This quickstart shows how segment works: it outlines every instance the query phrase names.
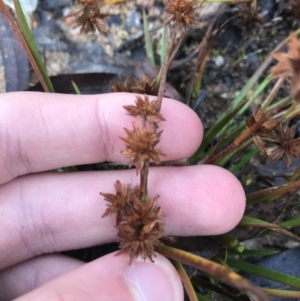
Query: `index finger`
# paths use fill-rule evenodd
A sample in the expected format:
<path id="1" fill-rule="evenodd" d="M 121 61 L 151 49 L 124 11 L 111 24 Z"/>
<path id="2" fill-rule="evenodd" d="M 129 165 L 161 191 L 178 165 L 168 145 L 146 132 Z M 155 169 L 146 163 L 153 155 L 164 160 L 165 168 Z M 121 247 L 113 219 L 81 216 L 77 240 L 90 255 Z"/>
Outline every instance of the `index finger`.
<path id="1" fill-rule="evenodd" d="M 107 161 L 116 162 L 127 162 L 121 152 L 124 148 L 124 143 L 118 138 L 125 135 L 123 127 L 131 129 L 132 122 L 137 120 L 128 115 L 122 106 L 134 103 L 135 94 L 125 93 L 113 93 L 98 95 L 70 95 L 29 92 L 18 92 L 16 93 L 5 93 L 0 96 L 0 135 L 1 139 L 0 148 L 0 183 L 6 182 L 16 177 L 24 174 L 43 171 L 61 167 Z M 202 139 L 202 125 L 197 115 L 188 107 L 177 101 L 169 99 L 164 99 L 161 111 L 166 121 L 159 124 L 159 128 L 163 131 L 159 145 L 166 155 L 163 160 L 172 160 L 189 157 L 196 151 Z"/>

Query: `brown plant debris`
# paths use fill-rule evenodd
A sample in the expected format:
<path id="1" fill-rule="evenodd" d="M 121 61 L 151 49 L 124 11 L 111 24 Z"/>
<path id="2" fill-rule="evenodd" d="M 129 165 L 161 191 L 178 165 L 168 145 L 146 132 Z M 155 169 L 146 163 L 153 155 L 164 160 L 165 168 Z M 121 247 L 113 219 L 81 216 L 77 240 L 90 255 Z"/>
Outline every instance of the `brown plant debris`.
<path id="1" fill-rule="evenodd" d="M 273 161 L 283 158 L 283 159 L 288 167 L 294 158 L 300 158 L 300 138 L 294 138 L 296 133 L 297 124 L 290 127 L 288 125 L 278 124 L 275 128 L 272 133 L 269 137 L 263 137 L 258 135 L 254 136 L 254 142 L 262 154 L 266 155 Z"/>
<path id="2" fill-rule="evenodd" d="M 197 12 L 199 8 L 197 5 L 197 0 L 166 0 L 165 5 L 165 11 L 168 15 L 166 19 L 165 20 L 165 24 L 168 24 L 172 22 L 176 25 L 176 24 L 182 27 L 186 31 L 188 27 L 193 27 L 195 28 L 200 27 L 199 16 Z"/>
<path id="3" fill-rule="evenodd" d="M 133 93 L 133 83 L 134 79 L 133 77 L 129 77 L 125 80 L 124 84 L 119 83 L 115 81 L 112 82 L 113 86 L 111 89 L 112 92 L 124 92 Z"/>
<path id="4" fill-rule="evenodd" d="M 261 122 L 261 119 L 267 120 L 265 121 L 256 129 L 255 134 L 256 136 L 267 137 L 273 136 L 272 130 L 276 127 L 279 121 L 276 119 L 266 119 L 264 114 L 260 105 L 255 109 L 252 116 L 246 121 L 247 128 L 249 128 L 255 125 L 256 124 Z"/>
<path id="5" fill-rule="evenodd" d="M 133 126 L 133 130 L 131 131 L 125 128 L 125 130 L 128 136 L 127 138 L 119 137 L 125 142 L 126 148 L 122 153 L 129 159 L 129 165 L 135 165 L 137 174 L 139 174 L 144 165 L 146 161 L 151 160 L 159 165 L 161 156 L 165 155 L 160 148 L 155 147 L 159 142 L 162 131 L 158 132 L 150 131 L 145 128 L 139 128 L 134 122 Z"/>
<path id="6" fill-rule="evenodd" d="M 79 0 L 82 6 L 79 10 L 75 12 L 71 12 L 67 17 L 75 17 L 74 28 L 80 27 L 80 34 L 86 34 L 90 32 L 93 33 L 98 30 L 100 33 L 105 34 L 108 32 L 108 27 L 106 22 L 104 19 L 109 15 L 105 14 L 101 14 L 100 9 L 102 1 L 88 0 Z"/>
<path id="7" fill-rule="evenodd" d="M 144 203 L 142 203 L 136 194 L 132 194 L 132 197 L 130 201 L 126 203 L 125 212 L 121 221 L 117 227 L 118 231 L 118 235 L 120 238 L 120 245 L 121 249 L 117 254 L 125 253 L 129 255 L 131 264 L 134 258 L 140 257 L 144 260 L 148 258 L 152 261 L 156 254 L 154 250 L 155 246 L 161 245 L 160 239 L 166 236 L 163 229 L 162 212 L 161 208 L 155 205 L 158 196 Z"/>
<path id="8" fill-rule="evenodd" d="M 273 75 L 273 78 L 286 77 L 291 79 L 291 95 L 294 100 L 300 101 L 300 42 L 296 34 L 292 33 L 290 37 L 289 48 L 288 52 L 286 53 L 281 52 L 271 53 L 272 57 L 278 61 L 278 64 L 272 67 L 271 71 Z"/>
<path id="9" fill-rule="evenodd" d="M 155 95 L 155 97 L 158 93 L 158 86 L 155 79 L 152 80 L 150 77 L 145 74 L 143 74 L 141 80 L 138 79 L 132 76 L 132 77 L 127 78 L 124 84 L 119 83 L 114 81 L 113 86 L 111 90 L 113 92 L 122 92 L 137 93 L 142 94 Z"/>
<path id="10" fill-rule="evenodd" d="M 160 103 L 157 100 L 157 99 L 150 102 L 149 98 L 146 94 L 144 97 L 138 96 L 136 98 L 136 102 L 135 100 L 136 105 L 132 105 L 124 106 L 124 107 L 131 116 L 142 118 L 142 119 L 145 123 L 146 121 L 152 124 L 156 124 L 160 121 L 165 121 L 165 120 L 160 113 L 157 113 L 160 107 Z"/>

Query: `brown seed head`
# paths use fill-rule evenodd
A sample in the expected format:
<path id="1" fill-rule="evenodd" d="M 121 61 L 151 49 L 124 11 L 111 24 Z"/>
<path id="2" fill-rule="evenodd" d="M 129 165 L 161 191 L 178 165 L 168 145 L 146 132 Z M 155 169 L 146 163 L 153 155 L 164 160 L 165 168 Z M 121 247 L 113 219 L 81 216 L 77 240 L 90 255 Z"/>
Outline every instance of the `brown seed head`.
<path id="1" fill-rule="evenodd" d="M 116 224 L 118 225 L 121 220 L 122 220 L 122 216 L 124 212 L 125 205 L 129 202 L 132 197 L 133 193 L 139 195 L 139 186 L 136 186 L 133 190 L 129 184 L 125 185 L 121 184 L 121 183 L 118 179 L 114 185 L 115 190 L 115 194 L 105 193 L 100 193 L 104 198 L 105 201 L 108 202 L 106 210 L 102 216 L 102 218 L 108 216 L 115 214 L 116 214 Z"/>
<path id="2" fill-rule="evenodd" d="M 188 27 L 200 27 L 199 18 L 199 16 L 197 12 L 198 8 L 196 4 L 197 4 L 197 0 L 166 0 L 165 7 L 165 11 L 168 15 L 166 19 L 165 20 L 165 24 L 170 24 L 168 23 L 173 22 L 176 24 L 180 25 L 186 31 Z"/>
<path id="3" fill-rule="evenodd" d="M 121 222 L 117 227 L 120 240 L 120 245 L 121 249 L 117 254 L 125 253 L 129 255 L 131 264 L 133 259 L 139 256 L 144 260 L 148 258 L 152 261 L 155 256 L 154 246 L 157 246 L 161 244 L 160 239 L 161 238 L 166 236 L 163 229 L 162 212 L 161 208 L 155 205 L 158 197 L 156 197 L 144 203 L 143 204 L 135 194 L 130 202 L 126 206 L 126 214 L 124 214 Z"/>
<path id="4" fill-rule="evenodd" d="M 134 94 L 135 93 L 152 95 L 158 96 L 158 88 L 159 88 L 156 82 L 156 79 L 151 80 L 151 78 L 145 74 L 143 73 L 141 81 L 135 78 L 135 85 L 133 89 Z"/>
<path id="5" fill-rule="evenodd" d="M 124 107 L 131 116 L 138 117 L 142 118 L 142 120 L 147 121 L 152 124 L 156 124 L 160 121 L 165 121 L 161 114 L 157 113 L 157 112 L 160 107 L 160 102 L 157 101 L 157 99 L 150 102 L 149 98 L 146 94 L 144 97 L 138 96 L 136 98 L 136 102 L 135 100 L 136 105 L 134 106 L 129 105 Z"/>
<path id="6" fill-rule="evenodd" d="M 270 54 L 278 61 L 278 64 L 274 66 L 271 70 L 274 78 L 283 77 L 287 77 L 291 78 L 292 84 L 291 91 L 291 95 L 293 99 L 300 101 L 300 42 L 296 35 L 296 34 L 292 33 L 290 37 L 289 49 L 287 53 L 278 52 Z"/>
<path id="7" fill-rule="evenodd" d="M 131 131 L 125 128 L 125 130 L 128 136 L 127 138 L 119 137 L 125 142 L 126 148 L 122 153 L 129 158 L 130 162 L 129 163 L 136 166 L 136 170 L 137 174 L 139 174 L 144 165 L 146 160 L 151 160 L 158 164 L 160 163 L 160 156 L 163 156 L 164 154 L 161 149 L 157 148 L 156 146 L 160 140 L 160 138 L 162 131 L 159 132 L 149 131 L 145 128 L 139 128 L 134 122 L 133 127 L 135 128 Z"/>
<path id="8" fill-rule="evenodd" d="M 257 33 L 257 31 L 261 28 L 263 23 L 263 19 L 259 10 L 255 8 L 252 7 L 251 4 L 247 3 L 243 3 L 238 6 L 239 12 L 239 14 L 235 22 L 235 23 L 238 27 L 242 28 L 245 38 L 249 38 L 249 34 Z"/>
<path id="9" fill-rule="evenodd" d="M 113 81 L 113 87 L 111 89 L 112 92 L 124 92 L 133 93 L 133 77 L 128 77 L 124 83 L 123 85 L 117 82 Z"/>
<path id="10" fill-rule="evenodd" d="M 279 123 L 272 133 L 272 135 L 268 137 L 264 137 L 256 136 L 254 140 L 255 143 L 261 152 L 269 157 L 273 161 L 283 158 L 283 159 L 288 167 L 291 163 L 293 158 L 300 158 L 300 138 L 294 138 L 296 133 L 297 124 L 290 127 Z"/>
<path id="11" fill-rule="evenodd" d="M 100 33 L 105 34 L 108 32 L 108 28 L 107 24 L 104 19 L 109 15 L 100 13 L 101 1 L 89 0 L 80 0 L 82 7 L 79 11 L 71 13 L 66 17 L 75 16 L 74 28 L 80 27 L 80 34 L 84 33 L 85 34 L 89 33 L 89 32 L 93 33 L 98 30 Z"/>

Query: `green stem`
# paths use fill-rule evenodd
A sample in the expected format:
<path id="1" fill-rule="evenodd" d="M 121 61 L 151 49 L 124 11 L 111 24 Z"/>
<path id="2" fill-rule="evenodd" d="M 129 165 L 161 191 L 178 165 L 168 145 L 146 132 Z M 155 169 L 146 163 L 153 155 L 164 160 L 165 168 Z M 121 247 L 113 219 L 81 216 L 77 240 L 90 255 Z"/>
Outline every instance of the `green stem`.
<path id="1" fill-rule="evenodd" d="M 4 0 L 0 0 L 0 7 L 8 21 L 12 29 L 16 35 L 28 58 L 31 64 L 33 69 L 42 85 L 45 92 L 53 92 L 51 88 L 51 86 L 48 86 L 40 70 L 37 62 L 32 52 L 23 35 L 13 18 L 3 1 Z"/>

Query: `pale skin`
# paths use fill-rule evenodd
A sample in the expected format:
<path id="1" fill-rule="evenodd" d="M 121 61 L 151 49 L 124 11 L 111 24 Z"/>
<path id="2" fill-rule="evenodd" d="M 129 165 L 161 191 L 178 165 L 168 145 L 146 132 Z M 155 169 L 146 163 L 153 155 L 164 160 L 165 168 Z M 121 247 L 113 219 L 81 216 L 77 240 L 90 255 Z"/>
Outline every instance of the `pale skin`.
<path id="1" fill-rule="evenodd" d="M 99 192 L 113 192 L 113 183 L 118 179 L 124 184 L 128 183 L 137 184 L 139 180 L 134 170 L 123 171 L 63 173 L 50 172 L 61 167 L 107 161 L 125 163 L 126 159 L 120 152 L 125 147 L 119 136 L 125 137 L 124 127 L 131 129 L 133 121 L 138 122 L 135 118 L 128 116 L 122 106 L 134 103 L 134 94 L 118 93 L 101 95 L 77 96 L 23 92 L 0 94 L 0 215 L 1 219 L 0 236 L 0 301 L 16 298 L 20 301 L 49 300 L 53 301 L 126 300 L 146 301 L 163 300 L 183 301 L 183 289 L 179 278 L 169 260 L 158 254 L 154 263 L 137 260 L 130 267 L 128 256 L 111 254 L 87 264 L 58 254 L 59 251 L 88 247 L 117 240 L 113 217 L 100 218 L 107 207 Z M 241 219 L 245 206 L 245 195 L 239 181 L 225 169 L 207 165 L 199 165 L 187 167 L 156 167 L 149 170 L 149 196 L 160 195 L 159 203 L 164 213 L 165 230 L 167 234 L 176 236 L 221 234 L 233 228 Z M 163 160 L 175 160 L 191 156 L 200 145 L 203 134 L 202 125 L 196 114 L 186 106 L 174 100 L 164 99 L 161 112 L 166 120 L 158 125 L 163 131 L 159 145 L 166 155 Z"/>

